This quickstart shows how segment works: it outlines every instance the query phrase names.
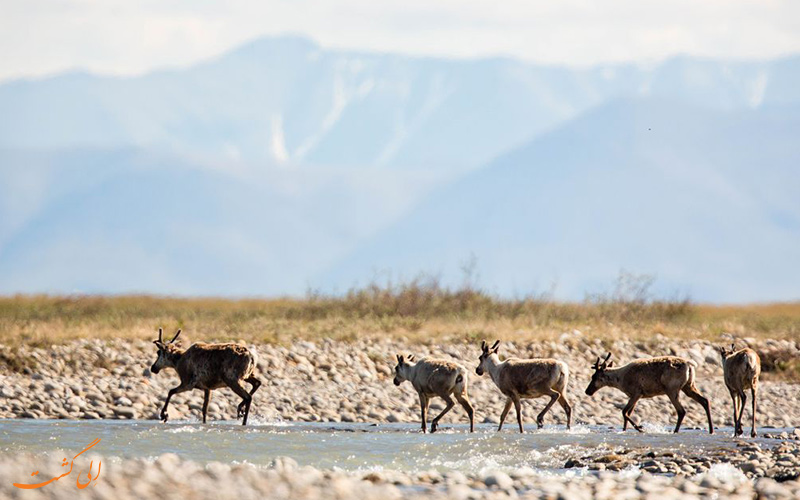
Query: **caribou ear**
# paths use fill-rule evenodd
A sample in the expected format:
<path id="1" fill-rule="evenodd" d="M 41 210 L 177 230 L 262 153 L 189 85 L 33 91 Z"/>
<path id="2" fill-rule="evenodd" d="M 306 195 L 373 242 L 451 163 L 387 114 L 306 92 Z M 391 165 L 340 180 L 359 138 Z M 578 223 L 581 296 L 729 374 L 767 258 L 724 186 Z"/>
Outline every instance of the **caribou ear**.
<path id="1" fill-rule="evenodd" d="M 500 342 L 501 341 L 497 340 L 496 341 L 492 346 L 490 349 L 492 351 L 497 352 L 498 347 Z"/>
<path id="2" fill-rule="evenodd" d="M 406 358 L 408 361 L 412 361 L 414 360 L 414 356 L 413 354 L 409 354 Z"/>
<path id="3" fill-rule="evenodd" d="M 610 361 L 609 363 L 608 361 L 607 368 L 610 368 L 614 366 L 614 362 L 613 361 Z"/>
<path id="4" fill-rule="evenodd" d="M 732 343 L 731 346 L 731 352 L 735 352 L 736 348 L 735 347 L 735 343 Z"/>
<path id="5" fill-rule="evenodd" d="M 177 332 L 170 342 L 170 343 L 174 343 L 180 334 L 181 333 L 181 329 L 178 329 Z"/>

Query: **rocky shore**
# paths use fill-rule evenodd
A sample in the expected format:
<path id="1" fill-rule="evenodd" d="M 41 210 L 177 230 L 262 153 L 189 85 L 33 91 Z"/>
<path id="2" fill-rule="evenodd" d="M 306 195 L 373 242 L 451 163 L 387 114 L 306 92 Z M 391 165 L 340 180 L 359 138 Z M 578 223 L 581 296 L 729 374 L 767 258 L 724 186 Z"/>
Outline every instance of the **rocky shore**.
<path id="1" fill-rule="evenodd" d="M 164 454 L 154 460 L 134 459 L 109 459 L 89 455 L 84 459 L 103 464 L 97 479 L 82 490 L 76 489 L 76 479 L 59 481 L 35 490 L 23 490 L 13 486 L 13 482 L 29 482 L 30 470 L 41 470 L 39 476 L 45 479 L 59 474 L 62 454 L 53 453 L 47 456 L 5 455 L 0 459 L 0 497 L 25 499 L 38 498 L 68 499 L 81 498 L 112 498 L 119 500 L 146 498 L 182 499 L 322 499 L 379 498 L 383 500 L 414 498 L 445 499 L 558 498 L 581 499 L 658 498 L 666 500 L 679 498 L 786 499 L 800 497 L 800 482 L 794 480 L 779 482 L 769 477 L 750 481 L 730 465 L 717 465 L 700 474 L 671 476 L 659 475 L 633 468 L 619 472 L 601 471 L 573 471 L 562 474 L 545 474 L 524 467 L 512 472 L 490 471 L 480 474 L 466 474 L 456 471 L 441 473 L 434 471 L 412 474 L 395 471 L 349 472 L 300 467 L 292 459 L 279 457 L 266 467 L 214 462 L 204 465 L 182 459 L 175 454 Z"/>
<path id="2" fill-rule="evenodd" d="M 735 446 L 703 454 L 597 447 L 564 462 L 564 472 L 548 474 L 524 467 L 510 472 L 494 471 L 471 475 L 456 471 L 413 473 L 383 470 L 357 472 L 300 467 L 290 458 L 276 458 L 268 468 L 244 464 L 196 463 L 168 453 L 154 460 L 105 458 L 102 479 L 82 492 L 89 498 L 296 498 L 586 498 L 681 498 L 685 497 L 800 498 L 800 401 L 797 384 L 764 380 L 759 395 L 759 433 L 769 441 L 737 440 Z M 418 422 L 418 398 L 408 383 L 398 388 L 391 383 L 395 352 L 454 359 L 471 369 L 470 394 L 479 422 L 496 423 L 504 400 L 488 378 L 474 375 L 479 344 L 409 345 L 400 340 L 376 339 L 365 342 L 297 342 L 289 346 L 270 345 L 250 346 L 257 354 L 262 387 L 257 393 L 251 417 L 261 421 Z M 13 354 L 20 358 L 20 370 L 5 369 L 0 375 L 0 418 L 156 419 L 168 389 L 177 385 L 177 376 L 170 370 L 155 376 L 148 370 L 155 358 L 155 348 L 148 342 L 82 340 L 49 347 L 22 347 Z M 698 365 L 697 386 L 711 401 L 715 425 L 731 427 L 731 407 L 714 344 L 704 341 L 677 343 L 662 338 L 644 344 L 622 340 L 604 344 L 576 331 L 564 334 L 558 342 L 522 344 L 502 343 L 501 352 L 504 356 L 553 357 L 566 361 L 572 369 L 569 395 L 574 407 L 574 423 L 620 428 L 625 396 L 612 390 L 602 390 L 592 398 L 584 395 L 594 357 L 610 351 L 618 363 L 651 355 L 674 354 L 694 360 Z M 21 490 L 10 485 L 41 465 L 42 457 L 8 453 L 0 459 L 0 498 L 75 498 L 75 485 L 57 483 L 37 490 Z M 633 418 L 656 432 L 673 427 L 675 414 L 665 397 L 641 401 Z M 171 419 L 198 419 L 203 393 L 195 391 L 172 398 Z M 208 417 L 218 420 L 234 419 L 238 400 L 229 390 L 214 391 Z M 698 406 L 688 400 L 685 427 L 705 428 L 704 414 Z M 800 353 L 796 341 L 769 341 L 753 347 Z M 544 399 L 524 402 L 525 422 L 531 430 Z M 563 424 L 566 418 L 556 407 L 546 418 L 545 425 Z M 466 416 L 456 408 L 442 422 L 466 423 Z M 43 471 L 57 471 L 62 454 L 53 453 Z M 443 406 L 435 399 L 430 413 Z"/>
<path id="3" fill-rule="evenodd" d="M 449 358 L 464 364 L 471 372 L 469 391 L 478 422 L 496 423 L 505 400 L 488 377 L 475 376 L 479 343 L 409 345 L 400 340 L 376 339 L 355 343 L 327 341 L 316 343 L 299 341 L 289 346 L 267 345 L 250 346 L 257 353 L 259 372 L 264 383 L 256 394 L 251 415 L 263 420 L 353 422 L 417 422 L 419 412 L 417 397 L 409 383 L 397 388 L 392 383 L 395 352 Z M 157 352 L 150 342 L 80 340 L 48 347 L 22 347 L 14 353 L 24 368 L 0 372 L 0 418 L 156 419 L 168 390 L 177 385 L 178 377 L 171 369 L 154 376 L 149 370 Z M 576 331 L 564 334 L 558 342 L 520 344 L 502 343 L 501 355 L 524 357 L 553 357 L 566 361 L 572 370 L 568 393 L 574 408 L 574 422 L 617 427 L 622 425 L 621 411 L 627 397 L 612 389 L 603 389 L 590 398 L 583 393 L 592 373 L 590 366 L 596 356 L 610 351 L 618 364 L 637 358 L 671 353 L 694 360 L 698 365 L 697 386 L 710 399 L 715 426 L 731 426 L 731 404 L 714 344 L 704 341 L 676 343 L 664 338 L 645 343 L 620 340 L 605 345 Z M 800 401 L 797 384 L 764 380 L 759 394 L 758 425 L 762 428 L 800 426 Z M 669 427 L 675 424 L 675 412 L 666 397 L 642 400 L 632 418 L 644 424 Z M 198 419 L 202 403 L 202 390 L 175 396 L 170 406 L 170 419 Z M 216 420 L 235 419 L 238 398 L 229 390 L 213 391 L 208 418 Z M 705 428 L 703 409 L 687 398 L 685 427 Z M 535 428 L 535 416 L 546 403 L 543 399 L 523 402 L 523 411 L 528 427 Z M 757 349 L 778 349 L 800 357 L 799 343 L 790 341 L 766 341 Z M 545 425 L 566 422 L 562 409 L 554 407 L 545 419 Z M 441 422 L 467 422 L 462 409 L 456 407 Z M 433 399 L 431 414 L 444 406 L 441 400 Z"/>
<path id="4" fill-rule="evenodd" d="M 765 447 L 755 442 L 743 440 L 737 440 L 735 449 L 719 449 L 700 455 L 691 453 L 685 454 L 669 451 L 659 453 L 651 451 L 632 450 L 623 448 L 613 450 L 597 449 L 592 454 L 570 459 L 564 464 L 565 468 L 584 468 L 595 471 L 620 471 L 632 468 L 639 469 L 647 473 L 679 476 L 704 474 L 713 467 L 722 464 L 729 464 L 751 479 L 767 477 L 780 482 L 800 480 L 800 428 L 797 428 L 790 434 L 768 436 L 781 441 L 772 447 Z"/>

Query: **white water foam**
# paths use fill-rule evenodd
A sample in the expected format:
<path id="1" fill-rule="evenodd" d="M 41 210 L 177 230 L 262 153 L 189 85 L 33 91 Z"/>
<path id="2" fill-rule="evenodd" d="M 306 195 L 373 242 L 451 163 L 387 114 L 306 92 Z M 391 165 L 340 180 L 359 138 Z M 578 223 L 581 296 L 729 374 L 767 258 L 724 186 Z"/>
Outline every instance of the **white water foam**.
<path id="1" fill-rule="evenodd" d="M 192 433 L 205 432 L 208 430 L 200 427 L 185 425 L 187 426 L 182 426 L 178 427 L 174 426 L 167 427 L 162 431 L 168 433 L 173 434 Z"/>
<path id="2" fill-rule="evenodd" d="M 642 475 L 642 471 L 638 465 L 631 465 L 619 471 L 618 470 L 618 475 L 623 479 L 637 478 Z"/>
<path id="3" fill-rule="evenodd" d="M 673 432 L 673 428 L 663 425 L 659 425 L 645 422 L 641 425 L 644 431 L 649 434 L 669 434 Z"/>
<path id="4" fill-rule="evenodd" d="M 288 426 L 294 425 L 290 422 L 285 421 L 279 416 L 275 416 L 271 418 L 263 416 L 250 416 L 248 421 L 248 425 L 259 426 L 290 427 Z"/>
<path id="5" fill-rule="evenodd" d="M 697 475 L 697 478 L 701 480 L 705 477 L 712 477 L 723 483 L 737 485 L 750 481 L 747 477 L 740 469 L 729 463 L 717 463 L 710 466 L 709 471 Z"/>

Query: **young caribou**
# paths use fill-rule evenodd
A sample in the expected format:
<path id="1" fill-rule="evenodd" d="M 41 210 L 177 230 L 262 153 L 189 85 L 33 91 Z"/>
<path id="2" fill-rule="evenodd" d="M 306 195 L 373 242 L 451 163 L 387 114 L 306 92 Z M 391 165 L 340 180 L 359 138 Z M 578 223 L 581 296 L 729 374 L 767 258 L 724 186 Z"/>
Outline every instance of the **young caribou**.
<path id="1" fill-rule="evenodd" d="M 204 401 L 202 409 L 203 423 L 205 423 L 211 390 L 228 386 L 243 399 L 237 410 L 237 417 L 243 417 L 243 425 L 246 425 L 253 395 L 262 383 L 254 374 L 256 367 L 255 357 L 246 346 L 231 343 L 225 344 L 217 344 L 195 343 L 187 349 L 181 349 L 175 342 L 182 330 L 178 330 L 173 339 L 168 342 L 162 341 L 162 329 L 159 327 L 159 337 L 154 343 L 158 349 L 158 356 L 151 368 L 152 373 L 157 374 L 162 368 L 173 368 L 179 374 L 180 384 L 169 391 L 160 416 L 165 423 L 168 419 L 167 410 L 170 400 L 173 395 L 195 389 L 204 390 Z M 243 380 L 252 385 L 249 394 L 242 384 Z"/>
<path id="2" fill-rule="evenodd" d="M 433 396 L 438 396 L 445 400 L 446 406 L 444 410 L 432 420 L 430 430 L 431 434 L 436 431 L 440 419 L 455 406 L 451 396 L 452 394 L 468 414 L 470 423 L 470 432 L 474 432 L 474 411 L 467 394 L 468 377 L 466 368 L 458 364 L 444 360 L 423 358 L 414 363 L 414 356 L 410 355 L 406 358 L 398 353 L 397 358 L 398 363 L 395 368 L 394 385 L 399 386 L 407 379 L 418 393 L 421 407 L 421 424 L 423 433 L 427 432 L 426 425 L 428 407 L 430 400 Z"/>
<path id="3" fill-rule="evenodd" d="M 745 390 L 750 389 L 752 398 L 752 418 L 751 437 L 756 437 L 756 401 L 761 364 L 758 354 L 750 348 L 744 348 L 737 351 L 733 343 L 729 351 L 723 347 L 719 349 L 721 354 L 725 383 L 730 393 L 733 403 L 734 437 L 744 434 L 742 420 L 746 398 Z"/>
<path id="4" fill-rule="evenodd" d="M 499 339 L 490 347 L 482 340 L 481 353 L 476 373 L 480 376 L 487 371 L 493 382 L 508 399 L 500 417 L 498 433 L 501 428 L 513 402 L 515 407 L 520 433 L 524 433 L 521 411 L 521 399 L 547 396 L 551 399 L 537 417 L 537 428 L 543 427 L 544 416 L 557 401 L 561 405 L 567 415 L 567 429 L 571 424 L 571 406 L 566 398 L 566 389 L 569 379 L 569 369 L 566 363 L 553 359 L 537 359 L 523 360 L 511 358 L 501 362 L 498 356 Z"/>
<path id="5" fill-rule="evenodd" d="M 664 356 L 633 361 L 622 367 L 613 368 L 613 362 L 608 361 L 612 353 L 609 353 L 601 363 L 599 356 L 592 367 L 595 371 L 585 393 L 591 396 L 601 388 L 608 386 L 622 391 L 629 397 L 629 401 L 622 411 L 623 417 L 623 432 L 627 429 L 628 422 L 639 432 L 643 432 L 642 427 L 633 422 L 630 417 L 638 401 L 642 398 L 649 398 L 662 395 L 667 395 L 675 408 L 678 418 L 674 433 L 678 432 L 686 412 L 679 400 L 679 392 L 682 391 L 688 396 L 702 405 L 707 415 L 710 435 L 714 433 L 709 401 L 699 393 L 694 385 L 696 362 L 673 356 Z"/>

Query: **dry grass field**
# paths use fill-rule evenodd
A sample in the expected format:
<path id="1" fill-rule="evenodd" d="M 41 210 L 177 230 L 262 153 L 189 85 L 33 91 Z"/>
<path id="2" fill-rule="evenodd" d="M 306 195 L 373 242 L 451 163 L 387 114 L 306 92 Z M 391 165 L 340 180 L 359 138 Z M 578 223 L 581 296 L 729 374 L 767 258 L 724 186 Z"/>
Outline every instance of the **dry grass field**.
<path id="1" fill-rule="evenodd" d="M 762 341 L 769 339 L 800 340 L 800 303 L 788 303 L 724 306 L 695 304 L 688 300 L 663 301 L 650 299 L 646 290 L 650 282 L 629 280 L 609 294 L 589 297 L 581 303 L 556 302 L 544 296 L 518 299 L 500 299 L 468 286 L 453 290 L 442 287 L 434 280 L 418 280 L 395 286 L 371 286 L 336 297 L 310 293 L 303 299 L 258 299 L 178 298 L 151 296 L 24 296 L 0 297 L 0 363 L 12 369 L 16 362 L 13 353 L 21 346 L 45 346 L 82 338 L 105 339 L 153 339 L 158 326 L 169 332 L 182 327 L 187 341 L 235 341 L 287 344 L 298 339 L 317 340 L 325 338 L 347 341 L 363 340 L 386 335 L 413 343 L 469 342 L 484 338 L 520 341 L 557 340 L 562 333 L 577 330 L 590 337 L 605 340 L 622 338 L 645 341 L 663 336 L 675 340 L 701 339 L 726 343 L 732 338 Z M 765 360 L 779 378 L 800 380 L 800 361 L 779 356 L 773 360 Z"/>

